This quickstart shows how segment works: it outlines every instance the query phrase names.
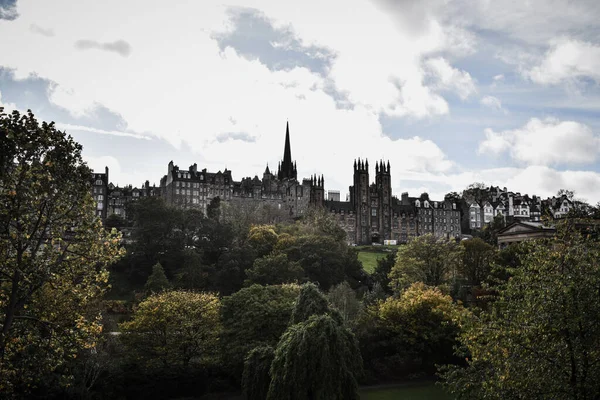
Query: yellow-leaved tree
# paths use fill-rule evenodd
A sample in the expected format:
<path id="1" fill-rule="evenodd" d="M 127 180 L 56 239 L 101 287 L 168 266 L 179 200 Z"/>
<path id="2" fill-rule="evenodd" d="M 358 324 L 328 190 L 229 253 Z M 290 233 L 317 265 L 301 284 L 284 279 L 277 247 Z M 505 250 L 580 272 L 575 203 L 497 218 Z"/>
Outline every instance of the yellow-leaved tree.
<path id="1" fill-rule="evenodd" d="M 39 124 L 30 111 L 24 116 L 15 111 L 9 116 L 0 108 L 0 397 L 11 398 L 17 393 L 21 396 L 52 384 L 68 386 L 72 379 L 65 365 L 74 359 L 81 350 L 94 348 L 102 330 L 98 301 L 108 286 L 107 265 L 117 260 L 121 254 L 119 233 L 105 231 L 99 218 L 95 216 L 90 187 L 90 170 L 81 157 L 82 146 L 50 123 Z"/>

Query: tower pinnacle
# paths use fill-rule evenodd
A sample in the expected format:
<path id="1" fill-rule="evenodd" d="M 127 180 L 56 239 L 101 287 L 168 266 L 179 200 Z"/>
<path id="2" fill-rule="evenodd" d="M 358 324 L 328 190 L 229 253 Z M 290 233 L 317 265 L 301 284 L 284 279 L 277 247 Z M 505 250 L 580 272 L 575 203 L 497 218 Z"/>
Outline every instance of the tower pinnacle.
<path id="1" fill-rule="evenodd" d="M 285 141 L 284 154 L 283 159 L 281 163 L 281 169 L 279 173 L 279 179 L 296 179 L 295 165 L 292 161 L 291 154 L 291 148 L 289 130 L 289 122 L 286 122 L 286 134 Z"/>

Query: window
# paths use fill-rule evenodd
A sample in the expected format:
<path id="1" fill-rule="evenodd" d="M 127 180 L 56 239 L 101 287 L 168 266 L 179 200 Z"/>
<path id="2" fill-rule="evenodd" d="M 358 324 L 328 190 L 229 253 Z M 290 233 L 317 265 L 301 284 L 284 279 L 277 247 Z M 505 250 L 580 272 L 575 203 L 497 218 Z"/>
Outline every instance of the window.
<path id="1" fill-rule="evenodd" d="M 101 194 L 97 196 L 97 200 L 100 201 L 104 200 L 103 199 L 103 195 Z"/>
<path id="2" fill-rule="evenodd" d="M 95 181 L 95 185 L 103 186 L 101 185 L 103 185 L 103 181 L 99 179 Z"/>
<path id="3" fill-rule="evenodd" d="M 371 213 L 371 214 L 373 217 L 377 216 L 377 210 L 376 208 L 372 208 Z"/>

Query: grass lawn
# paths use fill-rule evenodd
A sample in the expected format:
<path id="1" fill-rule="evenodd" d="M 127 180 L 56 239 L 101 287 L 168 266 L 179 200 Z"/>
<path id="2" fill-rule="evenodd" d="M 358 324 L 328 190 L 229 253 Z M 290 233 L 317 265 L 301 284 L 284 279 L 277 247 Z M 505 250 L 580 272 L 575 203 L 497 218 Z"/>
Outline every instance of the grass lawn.
<path id="1" fill-rule="evenodd" d="M 386 257 L 388 253 L 379 252 L 363 251 L 358 251 L 358 259 L 362 264 L 365 271 L 370 274 L 374 271 L 377 265 L 378 260 Z"/>
<path id="2" fill-rule="evenodd" d="M 396 386 L 373 388 L 362 388 L 359 392 L 361 400 L 395 400 L 399 399 L 406 400 L 451 400 L 451 397 L 440 388 L 433 383 L 420 383 L 416 384 L 405 384 Z"/>

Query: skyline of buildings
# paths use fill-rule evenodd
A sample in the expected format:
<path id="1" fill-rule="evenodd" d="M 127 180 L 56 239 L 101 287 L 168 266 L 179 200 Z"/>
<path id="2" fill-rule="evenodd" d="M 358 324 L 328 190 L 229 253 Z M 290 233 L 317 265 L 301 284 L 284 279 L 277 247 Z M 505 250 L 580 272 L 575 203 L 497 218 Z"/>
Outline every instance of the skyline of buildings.
<path id="1" fill-rule="evenodd" d="M 543 200 L 537 196 L 510 192 L 505 188 L 491 186 L 485 190 L 487 194 L 481 205 L 474 202 L 466 204 L 456 199 L 431 200 L 426 192 L 417 197 L 410 197 L 408 192 L 402 192 L 400 199 L 392 193 L 391 164 L 382 160 L 375 163 L 375 182 L 370 182 L 369 159 L 353 161 L 353 185 L 349 187 L 346 200 L 342 202 L 339 190 L 325 191 L 325 176 L 316 174 L 298 181 L 296 162 L 292 159 L 289 125 L 287 122 L 283 156 L 276 173 L 272 173 L 267 163 L 262 178 L 247 176 L 238 181 L 234 180 L 231 170 L 211 172 L 204 168 L 200 170 L 196 163 L 183 170 L 171 160 L 167 167 L 167 174 L 161 178 L 159 186 L 151 185 L 147 179 L 140 189 L 132 186 L 119 187 L 110 183 L 108 166 L 103 172 L 92 172 L 92 191 L 97 204 L 96 212 L 103 220 L 113 214 L 126 218 L 126 204 L 145 196 L 161 196 L 168 205 L 183 208 L 198 208 L 206 214 L 207 207 L 214 198 L 237 205 L 246 204 L 268 206 L 289 218 L 299 217 L 311 206 L 323 207 L 334 215 L 339 225 L 346 232 L 348 243 L 359 244 L 382 243 L 405 243 L 412 238 L 424 234 L 430 234 L 442 238 L 458 238 L 471 229 L 480 229 L 498 216 L 523 221 L 540 221 L 543 210 L 548 210 L 555 219 L 567 214 L 574 204 L 570 199 L 554 198 Z"/>

